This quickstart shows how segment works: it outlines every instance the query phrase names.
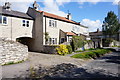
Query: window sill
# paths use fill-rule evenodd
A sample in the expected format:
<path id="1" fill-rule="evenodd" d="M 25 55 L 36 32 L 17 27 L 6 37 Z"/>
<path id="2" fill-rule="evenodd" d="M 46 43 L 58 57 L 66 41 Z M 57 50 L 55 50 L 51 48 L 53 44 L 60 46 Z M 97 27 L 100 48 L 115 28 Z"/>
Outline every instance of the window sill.
<path id="1" fill-rule="evenodd" d="M 8 26 L 8 24 L 0 24 L 0 25 L 4 26 Z"/>

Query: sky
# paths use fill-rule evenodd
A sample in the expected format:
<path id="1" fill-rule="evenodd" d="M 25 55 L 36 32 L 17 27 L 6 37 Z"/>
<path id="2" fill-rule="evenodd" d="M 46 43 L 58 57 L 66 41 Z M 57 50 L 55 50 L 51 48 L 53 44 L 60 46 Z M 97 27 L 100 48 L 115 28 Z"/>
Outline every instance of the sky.
<path id="1" fill-rule="evenodd" d="M 68 15 L 68 11 L 70 12 L 72 16 L 72 20 L 77 21 L 75 22 L 80 22 L 81 24 L 86 26 L 89 27 L 89 32 L 92 32 L 97 30 L 98 27 L 101 31 L 102 25 L 102 23 L 104 19 L 107 15 L 108 12 L 110 11 L 114 11 L 115 14 L 118 15 L 118 1 L 120 1 L 120 0 L 36 0 L 39 5 L 39 10 L 41 10 L 51 13 L 61 16 L 66 17 L 67 13 Z M 11 4 L 13 10 L 21 11 L 22 12 L 26 12 L 28 8 L 28 7 L 32 7 L 32 5 L 35 0 L 1 0 L 0 5 L 2 5 L 7 1 L 11 2 L 12 6 Z"/>

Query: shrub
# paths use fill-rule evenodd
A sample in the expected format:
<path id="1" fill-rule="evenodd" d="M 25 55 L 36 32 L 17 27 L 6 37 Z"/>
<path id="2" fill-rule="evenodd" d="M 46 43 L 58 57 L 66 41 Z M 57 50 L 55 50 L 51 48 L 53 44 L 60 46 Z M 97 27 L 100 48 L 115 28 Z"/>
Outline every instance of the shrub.
<path id="1" fill-rule="evenodd" d="M 90 50 L 94 50 L 94 48 L 89 48 L 91 49 L 87 49 Z"/>
<path id="2" fill-rule="evenodd" d="M 68 50 L 66 45 L 60 44 L 58 48 L 56 48 L 58 54 L 63 55 L 68 54 Z"/>
<path id="3" fill-rule="evenodd" d="M 92 52 L 86 52 L 86 56 L 87 55 L 92 58 L 95 59 L 97 57 L 96 53 Z"/>
<path id="4" fill-rule="evenodd" d="M 68 53 L 71 54 L 72 53 L 72 49 L 71 45 L 67 45 Z"/>
<path id="5" fill-rule="evenodd" d="M 85 38 L 84 36 L 73 36 L 71 44 L 73 51 L 74 51 L 78 48 L 80 48 L 84 46 L 84 42 Z"/>

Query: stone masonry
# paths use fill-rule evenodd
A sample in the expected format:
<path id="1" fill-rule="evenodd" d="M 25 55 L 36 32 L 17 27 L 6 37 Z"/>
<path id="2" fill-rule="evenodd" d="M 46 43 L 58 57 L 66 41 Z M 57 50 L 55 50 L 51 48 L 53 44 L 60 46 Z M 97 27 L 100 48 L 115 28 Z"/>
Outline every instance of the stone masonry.
<path id="1" fill-rule="evenodd" d="M 15 63 L 26 60 L 28 57 L 28 47 L 24 45 L 17 42 L 11 41 L 12 40 L 8 40 L 1 38 L 0 39 L 0 64 L 2 65 L 10 63 Z"/>

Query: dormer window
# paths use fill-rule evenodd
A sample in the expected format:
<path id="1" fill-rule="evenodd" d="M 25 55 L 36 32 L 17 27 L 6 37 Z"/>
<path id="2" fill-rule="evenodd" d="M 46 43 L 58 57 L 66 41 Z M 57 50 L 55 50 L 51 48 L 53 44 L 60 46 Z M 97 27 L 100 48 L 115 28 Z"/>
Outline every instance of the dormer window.
<path id="1" fill-rule="evenodd" d="M 0 15 L 0 24 L 7 24 L 7 17 L 5 16 Z"/>

